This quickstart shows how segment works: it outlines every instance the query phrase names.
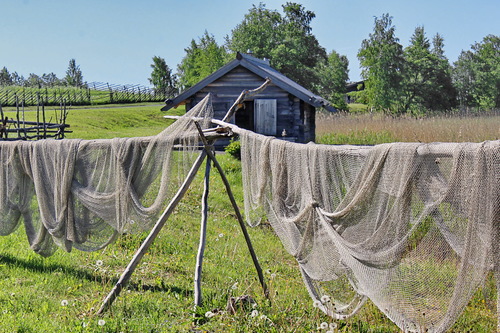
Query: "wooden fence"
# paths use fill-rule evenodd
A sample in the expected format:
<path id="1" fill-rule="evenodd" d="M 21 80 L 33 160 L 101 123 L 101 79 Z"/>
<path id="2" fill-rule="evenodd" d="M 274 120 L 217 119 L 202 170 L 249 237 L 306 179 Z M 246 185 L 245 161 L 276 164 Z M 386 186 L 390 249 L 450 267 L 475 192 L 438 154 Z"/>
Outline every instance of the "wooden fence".
<path id="1" fill-rule="evenodd" d="M 67 87 L 38 88 L 11 86 L 0 86 L 0 104 L 4 106 L 14 106 L 18 103 L 22 103 L 26 106 L 34 106 L 42 103 L 46 106 L 58 106 L 62 104 L 71 105 L 87 105 L 119 103 L 158 102 L 164 102 L 169 96 L 154 89 L 138 85 L 120 85 L 98 82 L 92 82 L 81 88 Z"/>
<path id="2" fill-rule="evenodd" d="M 52 138 L 55 139 L 64 139 L 66 133 L 72 133 L 68 129 L 70 125 L 66 124 L 66 120 L 68 112 L 69 111 L 65 104 L 61 104 L 60 107 L 59 114 L 56 113 L 56 120 L 59 123 L 47 122 L 46 119 L 45 106 L 43 104 L 38 104 L 36 111 L 28 111 L 31 112 L 36 112 L 36 121 L 29 121 L 25 120 L 25 112 L 24 105 L 17 100 L 15 114 L 15 118 L 6 116 L 0 103 L 0 141 L 29 140 L 35 140 Z"/>

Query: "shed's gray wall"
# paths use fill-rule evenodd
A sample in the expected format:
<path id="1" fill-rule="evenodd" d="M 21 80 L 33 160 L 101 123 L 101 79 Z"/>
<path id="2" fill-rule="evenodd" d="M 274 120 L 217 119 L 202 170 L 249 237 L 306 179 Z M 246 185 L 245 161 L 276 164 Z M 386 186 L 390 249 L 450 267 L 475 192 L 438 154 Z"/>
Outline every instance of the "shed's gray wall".
<path id="1" fill-rule="evenodd" d="M 274 84 L 271 84 L 260 93 L 251 99 L 277 99 L 277 127 L 275 136 L 281 138 L 284 129 L 286 132 L 286 139 L 296 142 L 305 142 L 314 141 L 315 119 L 315 108 L 287 92 Z M 186 105 L 186 111 L 199 102 L 210 92 L 213 94 L 213 105 L 216 119 L 222 119 L 228 110 L 244 89 L 253 89 L 261 85 L 265 80 L 261 77 L 242 67 L 237 67 L 217 80 L 211 83 L 196 93 Z"/>

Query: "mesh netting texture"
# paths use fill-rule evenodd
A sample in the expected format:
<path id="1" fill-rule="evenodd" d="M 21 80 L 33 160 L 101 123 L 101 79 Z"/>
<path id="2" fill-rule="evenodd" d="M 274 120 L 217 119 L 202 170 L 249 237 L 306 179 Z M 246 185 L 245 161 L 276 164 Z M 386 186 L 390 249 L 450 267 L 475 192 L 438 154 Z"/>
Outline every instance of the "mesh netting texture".
<path id="1" fill-rule="evenodd" d="M 3 165 L 0 171 L 0 235 L 10 235 L 23 221 L 31 249 L 44 256 L 50 256 L 59 246 L 68 251 L 74 248 L 86 251 L 98 250 L 111 242 L 120 234 L 135 232 L 150 228 L 184 179 L 195 158 L 199 155 L 199 135 L 192 119 L 196 117 L 204 128 L 208 126 L 213 112 L 210 94 L 181 119 L 156 136 L 137 138 L 125 138 L 90 140 L 44 140 L 32 142 L 0 142 L 0 156 Z"/>
<path id="2" fill-rule="evenodd" d="M 487 275 L 496 273 L 499 280 L 500 206 L 500 140 L 480 143 L 397 143 L 372 146 L 334 146 L 292 143 L 242 130 L 240 134 L 246 220 L 253 227 L 266 217 L 288 252 L 296 258 L 314 304 L 333 318 L 343 319 L 353 315 L 368 298 L 405 332 L 442 332 L 451 327 Z"/>

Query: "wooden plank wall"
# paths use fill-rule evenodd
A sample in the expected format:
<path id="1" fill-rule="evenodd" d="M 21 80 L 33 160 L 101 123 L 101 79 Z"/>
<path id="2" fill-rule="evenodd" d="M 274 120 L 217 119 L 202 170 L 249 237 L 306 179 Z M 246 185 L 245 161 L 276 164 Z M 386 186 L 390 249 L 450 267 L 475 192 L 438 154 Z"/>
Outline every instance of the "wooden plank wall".
<path id="1" fill-rule="evenodd" d="M 306 131 L 314 130 L 314 126 L 304 125 L 304 117 L 308 117 L 305 122 L 306 124 L 314 121 L 314 107 L 300 101 L 297 97 L 293 96 L 286 91 L 275 85 L 271 84 L 261 93 L 253 97 L 253 99 L 277 99 L 277 127 L 275 136 L 281 138 L 284 129 L 287 135 L 285 139 L 296 142 L 306 142 L 310 141 L 311 134 Z M 238 67 L 233 70 L 196 93 L 196 94 L 187 106 L 187 110 L 199 102 L 210 92 L 214 94 L 213 99 L 214 115 L 216 119 L 222 119 L 230 107 L 241 93 L 244 89 L 253 89 L 259 86 L 264 82 L 263 78 L 242 67 Z M 308 107 L 308 111 L 304 112 L 303 107 L 304 103 Z M 314 139 L 314 132 L 312 136 Z"/>

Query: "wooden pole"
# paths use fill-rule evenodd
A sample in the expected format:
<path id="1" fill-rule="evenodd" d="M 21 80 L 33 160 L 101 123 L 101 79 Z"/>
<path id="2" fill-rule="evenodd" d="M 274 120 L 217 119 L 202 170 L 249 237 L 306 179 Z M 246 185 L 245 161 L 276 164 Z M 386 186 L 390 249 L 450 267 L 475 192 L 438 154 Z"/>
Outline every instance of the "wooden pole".
<path id="1" fill-rule="evenodd" d="M 259 280 L 264 292 L 265 297 L 268 298 L 269 296 L 269 291 L 265 282 L 263 274 L 261 268 L 254 250 L 247 230 L 242 216 L 233 194 L 229 183 L 222 168 L 218 162 L 210 148 L 207 140 L 204 135 L 199 123 L 195 121 L 200 137 L 204 145 L 204 148 L 207 155 L 217 169 L 225 186 L 227 193 L 237 217 L 239 223 L 243 233 L 245 240 L 253 261 L 255 267 L 258 274 Z"/>
<path id="2" fill-rule="evenodd" d="M 195 306 L 201 306 L 202 302 L 201 282 L 203 259 L 205 249 L 206 241 L 206 232 L 208 216 L 208 202 L 210 179 L 211 166 L 211 162 L 208 158 L 206 161 L 206 165 L 204 183 L 204 190 L 202 198 L 202 213 L 200 231 L 200 239 L 196 261 L 195 275 L 194 282 L 194 298 Z"/>
<path id="3" fill-rule="evenodd" d="M 16 95 L 16 112 L 17 134 L 18 138 L 20 138 L 20 127 L 19 110 L 19 101 Z"/>
<path id="4" fill-rule="evenodd" d="M 98 315 L 101 314 L 107 310 L 118 296 L 121 291 L 127 284 L 132 274 L 144 255 L 150 247 L 171 214 L 186 192 L 194 179 L 198 170 L 206 156 L 206 151 L 203 150 L 192 166 L 185 180 L 171 201 L 150 232 L 148 236 L 141 245 L 128 265 L 118 281 L 112 290 L 107 296 L 97 313 Z"/>
<path id="5" fill-rule="evenodd" d="M 237 99 L 230 108 L 223 119 L 221 120 L 224 122 L 229 122 L 234 114 L 237 110 L 238 109 L 238 105 L 244 101 L 246 99 L 257 94 L 266 88 L 271 82 L 270 78 L 266 78 L 265 82 L 260 86 L 252 90 L 246 90 L 242 91 L 242 92 Z"/>

